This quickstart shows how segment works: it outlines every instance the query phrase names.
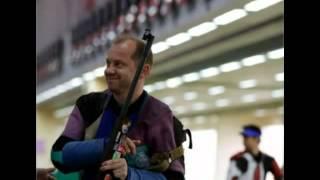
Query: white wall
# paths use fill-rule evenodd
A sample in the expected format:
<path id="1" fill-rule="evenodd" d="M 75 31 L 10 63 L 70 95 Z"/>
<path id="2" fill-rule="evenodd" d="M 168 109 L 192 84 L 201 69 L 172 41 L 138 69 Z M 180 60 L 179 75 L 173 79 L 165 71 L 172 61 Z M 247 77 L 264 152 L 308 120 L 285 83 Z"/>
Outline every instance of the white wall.
<path id="1" fill-rule="evenodd" d="M 39 140 L 43 141 L 43 144 L 44 152 L 40 152 L 36 154 L 36 167 L 44 168 L 45 167 L 51 167 L 53 166 L 50 159 L 50 154 L 51 148 L 53 144 L 58 137 L 62 132 L 64 127 L 65 121 L 61 120 L 55 119 L 50 111 L 42 110 L 37 110 L 36 131 L 36 139 Z"/>
<path id="2" fill-rule="evenodd" d="M 192 132 L 193 144 L 193 149 L 187 149 L 188 143 L 184 143 L 185 153 L 185 162 L 186 180 L 192 180 L 199 179 L 199 174 L 202 179 L 214 179 L 216 164 L 217 139 L 218 137 L 216 129 L 209 129 L 207 130 L 196 130 Z"/>
<path id="3" fill-rule="evenodd" d="M 276 124 L 274 125 L 270 125 L 263 127 L 262 132 L 263 136 L 261 138 L 261 142 L 260 147 L 262 151 L 274 157 L 281 169 L 284 163 L 284 128 L 283 124 Z M 272 175 L 269 173 L 267 176 L 267 180 L 273 180 Z"/>

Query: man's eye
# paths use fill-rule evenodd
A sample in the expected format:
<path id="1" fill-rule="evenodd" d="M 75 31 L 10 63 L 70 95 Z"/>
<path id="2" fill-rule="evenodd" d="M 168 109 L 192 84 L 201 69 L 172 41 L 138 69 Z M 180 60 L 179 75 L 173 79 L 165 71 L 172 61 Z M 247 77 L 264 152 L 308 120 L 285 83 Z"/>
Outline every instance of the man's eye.
<path id="1" fill-rule="evenodd" d="M 115 66 L 118 67 L 122 67 L 124 65 L 120 63 L 116 63 Z"/>

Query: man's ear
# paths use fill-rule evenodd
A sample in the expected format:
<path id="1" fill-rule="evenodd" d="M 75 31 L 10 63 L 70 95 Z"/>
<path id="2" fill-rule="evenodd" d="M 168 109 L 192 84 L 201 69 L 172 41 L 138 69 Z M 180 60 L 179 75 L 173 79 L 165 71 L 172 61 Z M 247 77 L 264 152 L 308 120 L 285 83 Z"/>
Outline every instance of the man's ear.
<path id="1" fill-rule="evenodd" d="M 140 78 L 144 78 L 144 79 L 149 76 L 151 72 L 151 68 L 150 64 L 145 64 L 142 71 Z"/>

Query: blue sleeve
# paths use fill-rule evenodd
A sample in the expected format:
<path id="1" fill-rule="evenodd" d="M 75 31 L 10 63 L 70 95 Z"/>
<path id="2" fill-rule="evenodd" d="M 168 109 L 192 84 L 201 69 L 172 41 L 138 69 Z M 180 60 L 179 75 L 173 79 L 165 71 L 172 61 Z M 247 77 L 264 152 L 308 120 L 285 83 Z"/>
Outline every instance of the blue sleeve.
<path id="1" fill-rule="evenodd" d="M 163 174 L 161 173 L 154 172 L 141 169 L 137 169 L 130 167 L 128 167 L 128 173 L 127 180 L 167 180 Z"/>
<path id="2" fill-rule="evenodd" d="M 94 165 L 98 163 L 102 160 L 103 156 L 104 144 L 105 146 L 106 140 L 102 138 L 101 139 L 97 139 L 84 141 L 76 141 L 70 142 L 65 145 L 62 150 L 62 157 L 63 165 L 69 167 L 73 169 L 80 169 L 87 166 Z"/>

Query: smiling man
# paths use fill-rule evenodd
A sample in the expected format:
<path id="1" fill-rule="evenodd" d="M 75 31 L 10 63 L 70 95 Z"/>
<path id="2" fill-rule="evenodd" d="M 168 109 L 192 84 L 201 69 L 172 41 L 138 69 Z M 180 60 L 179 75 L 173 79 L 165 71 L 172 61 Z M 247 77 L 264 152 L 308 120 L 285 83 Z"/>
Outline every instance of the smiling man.
<path id="1" fill-rule="evenodd" d="M 81 179 L 90 180 L 96 179 L 99 171 L 111 170 L 116 178 L 132 180 L 163 180 L 167 179 L 184 180 L 184 161 L 181 155 L 177 156 L 177 146 L 175 140 L 175 133 L 173 125 L 174 117 L 172 112 L 168 106 L 157 99 L 148 94 L 143 88 L 145 80 L 150 74 L 153 62 L 153 56 L 151 51 L 148 55 L 141 74 L 137 83 L 127 115 L 129 126 L 128 137 L 124 145 L 125 151 L 120 159 L 114 160 L 102 161 L 104 149 L 109 140 L 110 135 L 115 121 L 119 115 L 122 106 L 128 94 L 129 88 L 145 46 L 144 42 L 132 35 L 126 34 L 122 34 L 113 41 L 112 45 L 107 54 L 105 76 L 108 87 L 108 89 L 102 92 L 89 93 L 78 98 L 64 130 L 62 134 L 53 145 L 51 157 L 52 161 L 56 168 L 65 173 L 77 171 L 81 171 Z"/>

